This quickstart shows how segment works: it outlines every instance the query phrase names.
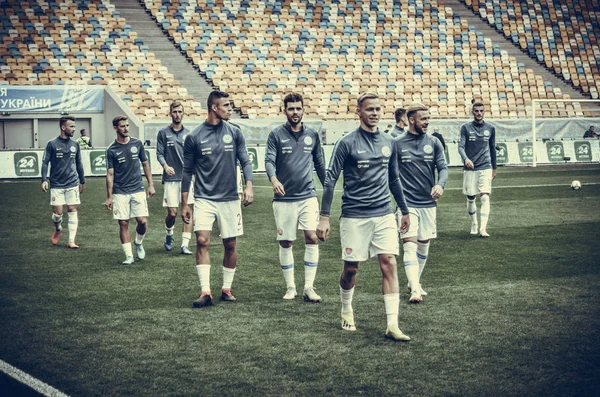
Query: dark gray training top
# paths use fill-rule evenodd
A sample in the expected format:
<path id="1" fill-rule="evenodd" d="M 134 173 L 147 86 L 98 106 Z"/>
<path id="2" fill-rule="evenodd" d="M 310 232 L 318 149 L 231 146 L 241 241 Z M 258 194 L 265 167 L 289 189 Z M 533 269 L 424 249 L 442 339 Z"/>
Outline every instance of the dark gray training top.
<path id="1" fill-rule="evenodd" d="M 107 169 L 114 169 L 114 175 L 113 194 L 131 194 L 144 191 L 144 186 L 142 176 L 142 171 L 139 164 L 147 161 L 147 157 L 142 142 L 138 139 L 130 137 L 129 142 L 125 144 L 121 144 L 115 140 L 106 150 L 106 159 Z"/>
<path id="2" fill-rule="evenodd" d="M 474 163 L 474 170 L 496 169 L 495 128 L 487 122 L 479 123 L 472 121 L 461 126 L 458 150 L 463 162 L 468 158 Z M 468 168 L 464 167 L 465 171 Z"/>
<path id="3" fill-rule="evenodd" d="M 335 185 L 342 171 L 344 172 L 344 186 L 342 198 L 342 216 L 350 218 L 364 218 L 381 216 L 393 213 L 390 196 L 390 190 L 403 214 L 408 214 L 408 209 L 406 205 L 398 172 L 394 150 L 393 139 L 388 134 L 378 132 L 372 133 L 358 128 L 337 141 L 334 148 L 325 180 L 321 211 L 321 215 L 329 215 L 334 192 Z"/>
<path id="4" fill-rule="evenodd" d="M 395 138 L 405 133 L 406 132 L 405 128 L 401 128 L 397 126 L 399 125 L 394 125 L 393 129 L 390 131 L 390 135 Z"/>
<path id="5" fill-rule="evenodd" d="M 252 165 L 248 155 L 243 134 L 240 128 L 229 123 L 222 122 L 215 126 L 204 121 L 189 134 L 184 143 L 184 159 L 182 192 L 189 192 L 192 174 L 195 174 L 194 194 L 195 198 L 217 201 L 229 201 L 238 199 L 237 168 L 238 159 L 241 165 L 245 181 L 253 181 Z"/>
<path id="6" fill-rule="evenodd" d="M 162 182 L 177 182 L 182 180 L 183 164 L 184 141 L 189 132 L 189 130 L 184 127 L 179 131 L 175 131 L 170 125 L 158 131 L 156 149 L 157 159 L 162 167 L 167 164 L 174 169 L 175 173 L 174 175 L 167 175 L 163 168 Z"/>
<path id="7" fill-rule="evenodd" d="M 285 196 L 274 195 L 274 201 L 298 201 L 308 198 L 317 196 L 312 172 L 314 163 L 318 178 L 323 186 L 325 179 L 325 162 L 319 136 L 316 131 L 305 125 L 300 132 L 294 133 L 286 123 L 272 131 L 268 136 L 265 160 L 265 168 L 269 181 L 274 174 L 283 185 L 285 190 Z"/>
<path id="8" fill-rule="evenodd" d="M 431 197 L 431 191 L 435 184 L 435 170 L 438 170 L 438 180 L 437 184 L 444 188 L 448 178 L 448 170 L 444 155 L 443 147 L 437 138 L 427 134 L 417 135 L 408 132 L 398 137 L 394 142 L 396 149 L 398 167 L 406 201 L 409 207 L 421 208 L 436 207 L 436 200 Z"/>
<path id="9" fill-rule="evenodd" d="M 48 141 L 42 160 L 42 166 L 41 173 L 43 182 L 47 181 L 48 177 L 48 166 L 50 163 L 50 182 L 51 188 L 71 188 L 85 183 L 84 170 L 81 158 L 81 153 L 80 148 L 76 141 L 69 138 L 65 139 L 58 137 Z"/>

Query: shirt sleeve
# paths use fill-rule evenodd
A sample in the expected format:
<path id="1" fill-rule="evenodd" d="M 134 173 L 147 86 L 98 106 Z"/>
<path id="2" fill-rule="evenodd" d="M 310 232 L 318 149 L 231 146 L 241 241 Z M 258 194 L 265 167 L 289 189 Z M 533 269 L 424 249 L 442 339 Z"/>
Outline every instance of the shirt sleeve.
<path id="1" fill-rule="evenodd" d="M 85 184 L 85 174 L 83 165 L 82 161 L 81 152 L 79 145 L 76 145 L 76 151 L 77 149 L 76 156 L 76 167 L 80 183 L 81 184 Z"/>
<path id="2" fill-rule="evenodd" d="M 48 142 L 42 158 L 42 167 L 41 171 L 42 181 L 43 182 L 47 181 L 48 177 L 48 166 L 53 152 L 53 148 L 51 144 L 51 142 Z"/>
<path id="3" fill-rule="evenodd" d="M 113 169 L 114 167 L 112 153 L 109 146 L 109 148 L 107 148 L 105 156 L 106 162 L 106 166 L 107 170 L 109 169 Z"/>
<path id="4" fill-rule="evenodd" d="M 402 185 L 400 179 L 399 175 L 397 153 L 399 152 L 396 144 L 399 142 L 397 141 L 392 145 L 393 149 L 388 166 L 389 189 L 394 198 L 396 202 L 398 207 L 403 215 L 409 214 L 407 205 L 405 199 Z"/>
<path id="5" fill-rule="evenodd" d="M 497 160 L 496 162 L 497 155 L 496 151 L 495 134 L 495 127 L 490 128 L 490 137 L 489 141 L 490 149 L 490 155 L 492 168 L 495 169 L 497 168 Z"/>
<path id="6" fill-rule="evenodd" d="M 239 127 L 236 131 L 236 140 L 237 158 L 241 166 L 243 174 L 245 181 L 253 181 L 252 164 L 249 158 L 246 146 L 244 137 Z"/>
<path id="7" fill-rule="evenodd" d="M 326 172 L 324 156 L 323 151 L 321 144 L 319 135 L 315 133 L 316 140 L 315 147 L 314 145 L 312 156 L 313 154 L 313 160 L 316 172 L 319 179 L 322 185 L 324 185 L 326 176 Z"/>
<path id="8" fill-rule="evenodd" d="M 157 159 L 160 164 L 163 168 L 166 163 L 166 160 L 164 156 L 165 152 L 165 135 L 163 130 L 160 130 L 157 136 L 157 142 L 156 151 Z"/>
<path id="9" fill-rule="evenodd" d="M 437 185 L 439 185 L 444 189 L 448 179 L 448 168 L 447 164 L 445 160 L 444 152 L 444 148 L 441 142 L 439 140 L 436 142 L 434 142 L 435 156 L 435 165 L 438 172 L 438 178 Z"/>
<path id="10" fill-rule="evenodd" d="M 184 142 L 183 166 L 182 177 L 182 192 L 189 192 L 193 173 L 195 166 L 195 139 L 193 135 L 188 135 Z"/>
<path id="11" fill-rule="evenodd" d="M 272 177 L 276 175 L 276 168 L 277 146 L 277 142 L 274 130 L 269 135 L 267 141 L 267 145 L 265 157 L 265 168 L 269 182 Z"/>
<path id="12" fill-rule="evenodd" d="M 465 149 L 467 137 L 468 133 L 465 125 L 463 125 L 460 130 L 460 134 L 458 148 L 459 155 L 460 155 L 463 163 L 464 165 L 464 161 L 469 157 L 467 157 Z"/>
<path id="13" fill-rule="evenodd" d="M 139 153 L 138 157 L 141 163 L 146 162 L 148 159 L 143 145 L 141 141 L 138 141 L 137 144 L 139 152 Z"/>
<path id="14" fill-rule="evenodd" d="M 323 191 L 320 215 L 330 215 L 331 206 L 334 194 L 335 186 L 342 170 L 349 152 L 347 145 L 343 140 L 338 140 L 333 151 L 329 167 L 326 172 L 325 181 L 323 185 Z"/>

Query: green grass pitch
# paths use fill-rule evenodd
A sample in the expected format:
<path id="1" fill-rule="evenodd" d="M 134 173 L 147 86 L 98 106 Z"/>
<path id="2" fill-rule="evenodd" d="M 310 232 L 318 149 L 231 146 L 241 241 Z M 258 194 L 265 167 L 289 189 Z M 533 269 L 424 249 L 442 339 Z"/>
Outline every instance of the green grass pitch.
<path id="1" fill-rule="evenodd" d="M 340 210 L 340 192 L 334 200 L 331 238 L 320 246 L 320 263 L 315 284 L 324 301 L 320 304 L 281 300 L 286 289 L 279 264 L 271 202 L 272 191 L 264 175 L 256 177 L 255 204 L 243 210 L 245 235 L 238 240 L 238 269 L 233 286 L 237 303 L 219 303 L 208 309 L 191 309 L 200 289 L 192 257 L 163 251 L 162 187 L 156 178 L 157 196 L 150 200 L 149 230 L 145 240 L 147 259 L 127 267 L 120 264 L 124 257 L 118 237 L 118 226 L 104 206 L 105 183 L 103 178 L 89 178 L 79 211 L 78 251 L 66 249 L 66 215 L 62 242 L 56 247 L 50 244 L 52 228 L 48 195 L 40 192 L 39 181 L 7 181 L 1 183 L 0 350 L 1 359 L 72 396 L 203 396 L 216 395 L 239 396 L 403 396 L 600 396 L 600 167 L 596 164 L 525 168 L 500 167 L 491 201 L 490 240 L 470 236 L 460 169 L 451 169 L 449 182 L 438 208 L 438 239 L 433 241 L 422 281 L 429 294 L 421 305 L 409 305 L 403 268 L 399 267 L 401 286 L 400 328 L 413 339 L 410 343 L 395 343 L 384 339 L 385 319 L 378 265 L 372 260 L 360 265 L 354 303 L 358 332 L 348 334 L 340 329 L 338 280 L 341 268 L 338 218 Z M 211 247 L 213 293 L 217 298 L 221 282 L 222 245 L 214 232 Z M 297 286 L 303 285 L 303 239 L 294 246 Z M 574 178 L 584 183 L 580 191 L 568 187 Z M 180 242 L 181 218 L 176 223 L 176 245 Z"/>

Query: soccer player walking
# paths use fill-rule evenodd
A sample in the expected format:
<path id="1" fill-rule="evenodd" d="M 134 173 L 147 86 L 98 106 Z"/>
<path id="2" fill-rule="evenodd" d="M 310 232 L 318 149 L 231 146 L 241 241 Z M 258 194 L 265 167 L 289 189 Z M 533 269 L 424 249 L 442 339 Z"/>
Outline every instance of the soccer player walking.
<path id="1" fill-rule="evenodd" d="M 174 228 L 181 197 L 181 188 L 183 169 L 183 159 L 184 141 L 189 132 L 182 124 L 184 113 L 183 105 L 179 102 L 174 101 L 170 105 L 170 110 L 169 114 L 172 119 L 172 123 L 158 132 L 156 152 L 158 161 L 161 165 L 163 169 L 162 180 L 164 188 L 163 201 L 163 207 L 167 207 L 167 214 L 165 218 L 165 226 L 166 234 L 164 242 L 165 251 L 171 251 L 173 247 L 173 242 Z M 191 238 L 192 223 L 183 223 L 183 229 L 181 245 L 181 254 L 192 255 L 188 245 Z"/>
<path id="2" fill-rule="evenodd" d="M 192 212 L 187 203 L 194 204 L 194 229 L 196 233 L 197 248 L 196 255 L 196 267 L 201 286 L 201 293 L 198 299 L 193 302 L 193 307 L 198 308 L 212 305 L 213 299 L 210 286 L 210 262 L 209 250 L 212 227 L 216 219 L 219 227 L 224 248 L 223 269 L 223 283 L 220 300 L 229 302 L 236 301 L 231 288 L 237 264 L 236 237 L 243 235 L 243 230 L 241 206 L 238 194 L 236 164 L 240 162 L 246 183 L 243 193 L 243 203 L 245 207 L 254 201 L 252 167 L 246 148 L 244 136 L 239 128 L 227 122 L 231 115 L 231 105 L 228 94 L 220 91 L 213 91 L 209 96 L 207 102 L 209 113 L 206 121 L 194 129 L 187 137 L 184 144 L 184 159 L 181 208 L 183 222 L 191 223 Z M 193 197 L 189 197 L 190 185 L 192 173 L 195 177 Z"/>
<path id="3" fill-rule="evenodd" d="M 382 289 L 387 321 L 386 337 L 398 341 L 407 341 L 411 339 L 402 333 L 398 327 L 399 293 L 396 258 L 399 251 L 398 230 L 391 204 L 390 191 L 394 197 L 403 215 L 401 219 L 400 228 L 403 234 L 409 229 L 410 222 L 400 180 L 398 176 L 393 140 L 389 135 L 380 132 L 377 126 L 381 116 L 381 106 L 377 95 L 368 93 L 359 96 L 356 110 L 360 119 L 360 127 L 338 140 L 334 148 L 325 180 L 320 220 L 317 229 L 317 236 L 324 241 L 330 234 L 330 211 L 336 183 L 342 171 L 344 172 L 344 186 L 342 198 L 342 213 L 340 224 L 343 266 L 340 283 L 342 329 L 349 331 L 356 331 L 352 303 L 355 282 L 359 263 L 377 255 L 382 275 Z"/>
<path id="4" fill-rule="evenodd" d="M 421 303 L 423 295 L 428 295 L 421 287 L 420 278 L 426 263 L 430 244 L 430 240 L 437 237 L 436 220 L 436 200 L 442 196 L 448 177 L 448 169 L 445 160 L 443 146 L 437 138 L 427 134 L 430 116 L 428 108 L 420 104 L 413 104 L 407 110 L 408 126 L 408 132 L 398 137 L 395 142 L 397 161 L 401 181 L 410 216 L 410 229 L 402 234 L 404 267 L 411 293 L 409 303 Z M 438 172 L 438 181 L 434 181 L 436 168 Z M 401 222 L 400 214 L 397 221 Z"/>
<path id="5" fill-rule="evenodd" d="M 48 142 L 42 159 L 42 167 L 41 172 L 42 178 L 41 189 L 45 193 L 51 185 L 51 204 L 53 212 L 52 218 L 55 228 L 51 241 L 53 245 L 58 244 L 61 236 L 64 205 L 67 205 L 68 217 L 69 240 L 67 247 L 73 249 L 79 248 L 75 241 L 78 225 L 78 217 L 77 208 L 80 203 L 80 195 L 84 190 L 85 180 L 80 148 L 78 144 L 72 138 L 75 131 L 75 118 L 71 116 L 60 117 L 59 123 L 60 129 L 60 135 Z M 50 175 L 48 183 L 48 165 L 50 165 Z"/>
<path id="6" fill-rule="evenodd" d="M 129 219 L 134 216 L 137 222 L 136 235 L 134 242 L 138 259 L 143 260 L 146 255 L 142 243 L 147 230 L 148 209 L 146 196 L 151 197 L 155 194 L 150 166 L 142 142 L 138 139 L 129 136 L 129 124 L 127 116 L 116 116 L 113 120 L 113 127 L 116 133 L 116 139 L 106 150 L 107 173 L 106 177 L 107 197 L 105 203 L 106 207 L 113 212 L 113 219 L 118 221 L 120 228 L 120 238 L 126 258 L 123 264 L 127 265 L 134 263 L 129 230 Z M 140 170 L 140 162 L 148 183 L 148 192 L 145 194 L 142 176 Z"/>
<path id="7" fill-rule="evenodd" d="M 305 242 L 304 263 L 305 276 L 304 293 L 304 301 L 318 303 L 322 299 L 314 290 L 314 281 L 319 260 L 318 240 L 316 230 L 319 219 L 319 206 L 312 173 L 313 164 L 322 185 L 325 179 L 325 163 L 318 133 L 302 123 L 303 113 L 303 99 L 300 94 L 290 93 L 284 99 L 284 111 L 288 121 L 271 132 L 268 137 L 265 164 L 266 172 L 274 190 L 273 208 L 277 230 L 277 239 L 279 243 L 279 259 L 287 289 L 283 299 L 290 300 L 297 296 L 294 274 L 294 260 L 292 248 L 297 229 L 303 230 Z"/>
<path id="8" fill-rule="evenodd" d="M 490 198 L 492 182 L 496 175 L 495 127 L 484 121 L 484 104 L 480 101 L 475 101 L 472 106 L 473 121 L 462 125 L 460 131 L 458 150 L 464 164 L 463 181 L 463 194 L 467 195 L 467 211 L 471 219 L 471 235 L 478 235 L 478 229 L 476 195 L 480 195 L 481 201 L 479 235 L 484 238 L 489 237 L 487 227 L 490 211 Z"/>

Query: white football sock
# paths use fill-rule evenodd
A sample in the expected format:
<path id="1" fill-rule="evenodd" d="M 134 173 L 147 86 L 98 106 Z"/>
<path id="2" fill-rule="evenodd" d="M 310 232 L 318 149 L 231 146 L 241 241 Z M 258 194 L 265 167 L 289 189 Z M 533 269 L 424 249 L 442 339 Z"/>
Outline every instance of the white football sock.
<path id="1" fill-rule="evenodd" d="M 399 302 L 400 298 L 399 297 L 399 293 L 392 293 L 388 294 L 384 294 L 383 296 L 385 308 L 385 311 L 387 319 L 387 327 L 390 328 L 394 327 L 398 327 Z"/>
<path id="2" fill-rule="evenodd" d="M 416 250 L 418 260 L 419 268 L 419 282 L 427 260 L 430 243 L 429 242 L 425 243 L 419 242 L 417 244 L 417 252 Z"/>
<path id="3" fill-rule="evenodd" d="M 294 271 L 294 264 L 293 251 L 292 247 L 286 248 L 279 246 L 279 257 L 281 268 L 283 273 L 284 279 L 288 288 L 293 287 L 295 288 Z"/>
<path id="4" fill-rule="evenodd" d="M 489 217 L 490 209 L 490 200 L 489 195 L 485 194 L 481 196 L 481 198 L 480 225 L 480 231 L 486 231 L 487 229 L 487 225 Z"/>
<path id="5" fill-rule="evenodd" d="M 131 243 L 125 243 L 121 245 L 127 258 L 133 256 Z"/>
<path id="6" fill-rule="evenodd" d="M 145 234 L 139 234 L 136 230 L 135 244 L 140 245 L 142 244 L 145 236 Z"/>
<path id="7" fill-rule="evenodd" d="M 78 215 L 77 211 L 73 212 L 68 212 L 68 221 L 69 241 L 70 243 L 74 243 L 78 227 Z"/>
<path id="8" fill-rule="evenodd" d="M 478 223 L 477 218 L 477 208 L 476 201 L 475 199 L 471 200 L 467 199 L 467 209 L 468 213 L 471 218 L 472 224 L 476 224 Z"/>
<path id="9" fill-rule="evenodd" d="M 222 289 L 231 289 L 232 283 L 233 281 L 236 268 L 230 269 L 232 268 L 223 267 L 223 284 Z"/>
<path id="10" fill-rule="evenodd" d="M 201 291 L 204 292 L 210 293 L 211 292 L 210 287 L 210 269 L 211 265 L 209 264 L 198 264 L 200 265 L 196 265 L 197 274 L 198 274 L 201 287 Z"/>
<path id="11" fill-rule="evenodd" d="M 172 236 L 174 233 L 174 226 L 168 227 L 165 226 L 166 235 L 168 236 Z"/>
<path id="12" fill-rule="evenodd" d="M 58 215 L 54 213 L 52 215 L 52 220 L 55 226 L 55 230 L 57 231 L 61 231 L 62 230 L 62 226 L 61 225 L 63 217 L 62 215 Z"/>
<path id="13" fill-rule="evenodd" d="M 306 244 L 305 247 L 304 261 L 305 279 L 305 283 L 304 287 L 305 289 L 313 287 L 314 281 L 316 274 L 318 265 L 319 257 L 319 248 L 317 244 Z"/>
<path id="14" fill-rule="evenodd" d="M 354 290 L 354 286 L 349 290 L 344 290 L 340 285 L 340 295 L 342 306 L 342 312 L 353 312 L 352 303 Z"/>
<path id="15" fill-rule="evenodd" d="M 410 286 L 411 290 L 418 290 L 419 280 L 419 265 L 417 257 L 417 244 L 413 242 L 405 242 L 403 245 L 403 252 L 404 250 L 403 259 L 405 272 Z"/>
<path id="16" fill-rule="evenodd" d="M 191 232 L 183 232 L 182 234 L 182 238 L 181 247 L 187 247 L 191 238 Z"/>

